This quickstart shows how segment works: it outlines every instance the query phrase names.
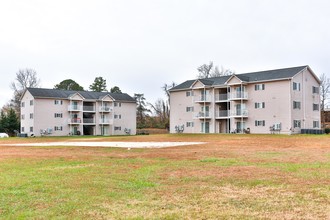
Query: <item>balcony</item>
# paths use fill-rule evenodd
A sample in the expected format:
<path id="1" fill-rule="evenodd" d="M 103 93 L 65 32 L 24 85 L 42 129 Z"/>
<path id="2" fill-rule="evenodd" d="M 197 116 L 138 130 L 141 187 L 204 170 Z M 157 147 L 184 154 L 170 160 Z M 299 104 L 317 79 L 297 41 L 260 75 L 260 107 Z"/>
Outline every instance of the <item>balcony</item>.
<path id="1" fill-rule="evenodd" d="M 238 109 L 231 112 L 231 114 L 232 117 L 244 117 L 244 118 L 248 117 L 248 110 L 246 109 Z"/>
<path id="2" fill-rule="evenodd" d="M 68 107 L 68 111 L 82 111 L 82 106 L 80 105 L 69 105 Z"/>
<path id="3" fill-rule="evenodd" d="M 99 112 L 109 113 L 112 112 L 112 108 L 107 106 L 100 106 L 99 108 Z"/>
<path id="4" fill-rule="evenodd" d="M 83 111 L 86 112 L 95 112 L 95 107 L 93 106 L 83 106 Z"/>
<path id="5" fill-rule="evenodd" d="M 248 98 L 248 93 L 246 92 L 233 92 L 232 94 L 231 92 L 230 99 L 233 100 L 247 100 Z"/>
<path id="6" fill-rule="evenodd" d="M 228 110 L 219 110 L 221 111 L 216 111 L 216 116 L 215 116 L 217 119 L 228 118 L 230 117 L 230 111 Z"/>
<path id="7" fill-rule="evenodd" d="M 207 102 L 211 102 L 211 95 L 203 95 L 195 97 L 195 102 L 203 103 Z"/>
<path id="8" fill-rule="evenodd" d="M 93 118 L 84 118 L 83 121 L 84 124 L 95 124 L 95 119 Z"/>
<path id="9" fill-rule="evenodd" d="M 229 100 L 229 94 L 216 94 L 215 97 L 215 102 L 228 102 Z"/>
<path id="10" fill-rule="evenodd" d="M 68 124 L 81 124 L 81 119 L 79 118 L 72 118 L 68 120 Z"/>
<path id="11" fill-rule="evenodd" d="M 103 118 L 105 119 L 100 119 L 99 122 L 99 124 L 108 125 L 108 124 L 112 124 L 113 120 L 107 119 L 109 118 Z"/>
<path id="12" fill-rule="evenodd" d="M 211 112 L 210 111 L 207 111 L 203 112 L 199 112 L 196 116 L 196 118 L 203 119 L 211 119 Z"/>

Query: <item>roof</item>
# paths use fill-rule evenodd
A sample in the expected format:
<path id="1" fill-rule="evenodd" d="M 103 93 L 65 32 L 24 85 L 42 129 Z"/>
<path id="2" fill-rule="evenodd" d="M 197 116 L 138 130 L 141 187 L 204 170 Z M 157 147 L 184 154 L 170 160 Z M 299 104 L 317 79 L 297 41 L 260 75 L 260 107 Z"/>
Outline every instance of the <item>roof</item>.
<path id="1" fill-rule="evenodd" d="M 235 76 L 244 82 L 250 82 L 250 83 L 262 81 L 269 81 L 274 80 L 289 79 L 291 78 L 309 66 L 306 65 L 302 66 L 287 68 L 271 70 L 255 72 L 245 73 L 239 74 L 235 74 Z M 199 79 L 189 80 L 182 83 L 176 86 L 169 90 L 172 91 L 186 89 L 191 88 L 191 87 L 196 81 L 197 80 L 201 81 L 204 85 L 209 86 L 220 86 L 225 85 L 227 81 L 231 76 L 222 76 L 220 77 L 216 77 L 204 79 Z"/>
<path id="2" fill-rule="evenodd" d="M 115 101 L 130 102 L 136 102 L 134 98 L 125 93 L 117 93 L 101 92 L 83 91 L 63 90 L 52 89 L 38 88 L 27 88 L 27 89 L 31 94 L 33 97 L 38 98 L 52 98 L 65 99 L 69 99 L 70 96 L 75 94 L 79 94 L 84 98 L 88 100 L 99 100 L 103 98 L 104 96 L 108 95 L 112 97 Z"/>

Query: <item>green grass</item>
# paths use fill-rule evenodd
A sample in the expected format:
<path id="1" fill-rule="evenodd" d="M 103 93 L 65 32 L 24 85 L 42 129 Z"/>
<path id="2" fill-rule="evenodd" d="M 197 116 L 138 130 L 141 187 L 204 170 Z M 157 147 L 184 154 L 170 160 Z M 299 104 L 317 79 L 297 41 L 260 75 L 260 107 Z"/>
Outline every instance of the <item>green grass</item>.
<path id="1" fill-rule="evenodd" d="M 204 153 L 199 157 L 173 158 L 164 153 L 173 152 L 172 148 L 161 150 L 164 154 L 157 156 L 146 156 L 155 150 L 143 149 L 134 149 L 130 150 L 114 148 L 84 149 L 64 147 L 30 147 L 30 151 L 57 152 L 66 152 L 60 157 L 45 157 L 17 155 L 0 159 L 0 219 L 327 219 L 328 215 L 330 196 L 330 171 L 329 153 L 310 156 L 309 161 L 305 161 L 306 154 L 293 150 L 277 151 L 273 149 L 250 150 L 241 155 L 239 150 L 226 148 L 219 153 Z M 254 141 L 255 137 L 234 135 L 229 137 Z M 293 139 L 291 136 L 275 136 L 271 138 Z M 191 139 L 190 135 L 181 135 L 181 139 Z M 182 151 L 189 150 L 182 147 Z M 86 154 L 80 155 L 83 150 Z M 290 157 L 295 159 L 289 162 Z"/>

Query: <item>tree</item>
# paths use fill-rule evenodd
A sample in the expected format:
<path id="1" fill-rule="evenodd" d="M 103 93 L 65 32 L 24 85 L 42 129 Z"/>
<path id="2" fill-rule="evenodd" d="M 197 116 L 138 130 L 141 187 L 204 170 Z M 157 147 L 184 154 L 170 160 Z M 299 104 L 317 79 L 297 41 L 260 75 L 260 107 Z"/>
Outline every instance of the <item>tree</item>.
<path id="1" fill-rule="evenodd" d="M 134 94 L 134 97 L 137 103 L 137 127 L 139 128 L 143 128 L 145 125 L 145 121 L 146 113 L 151 111 L 146 108 L 146 102 L 145 104 L 146 98 L 145 100 L 144 94 Z"/>
<path id="2" fill-rule="evenodd" d="M 321 104 L 320 106 L 322 122 L 322 127 L 324 127 L 325 123 L 325 107 L 328 102 L 328 100 L 330 92 L 330 78 L 329 78 L 323 73 L 320 77 L 320 94 Z"/>
<path id="3" fill-rule="evenodd" d="M 67 79 L 65 80 L 64 80 L 58 84 L 57 83 L 54 87 L 54 89 L 65 90 L 84 91 L 83 87 L 78 84 L 78 83 L 71 79 Z"/>
<path id="4" fill-rule="evenodd" d="M 220 71 L 218 66 L 214 66 L 213 61 L 209 61 L 211 62 L 208 64 L 204 64 L 200 66 L 197 68 L 198 72 L 198 76 L 196 76 L 200 79 L 207 78 L 224 76 L 229 75 L 231 75 L 235 72 L 229 69 L 226 69 L 221 66 L 221 70 Z"/>
<path id="5" fill-rule="evenodd" d="M 93 91 L 98 92 L 102 92 L 107 91 L 106 80 L 101 77 L 96 77 L 94 81 L 89 87 L 90 90 Z"/>
<path id="6" fill-rule="evenodd" d="M 110 93 L 122 93 L 122 92 L 118 86 L 115 86 L 110 89 Z"/>
<path id="7" fill-rule="evenodd" d="M 7 133 L 11 136 L 13 136 L 15 134 L 15 130 L 19 130 L 20 126 L 19 119 L 16 114 L 15 110 L 12 108 L 10 108 L 8 112 L 1 111 L 0 122 L 0 131 L 6 132 Z"/>
<path id="8" fill-rule="evenodd" d="M 17 115 L 20 115 L 20 99 L 23 94 L 24 90 L 27 88 L 35 88 L 39 87 L 40 81 L 37 77 L 37 72 L 33 69 L 25 68 L 27 69 L 19 69 L 19 70 L 16 74 L 16 76 L 15 81 L 11 83 L 11 88 L 12 88 L 14 92 L 13 99 L 11 100 L 11 104 L 16 112 Z"/>
<path id="9" fill-rule="evenodd" d="M 155 104 L 148 103 L 151 107 L 153 110 L 157 120 L 154 121 L 156 124 L 152 126 L 154 127 L 161 128 L 167 128 L 169 123 L 169 107 L 168 102 L 163 100 L 164 99 L 157 99 L 155 103 Z"/>

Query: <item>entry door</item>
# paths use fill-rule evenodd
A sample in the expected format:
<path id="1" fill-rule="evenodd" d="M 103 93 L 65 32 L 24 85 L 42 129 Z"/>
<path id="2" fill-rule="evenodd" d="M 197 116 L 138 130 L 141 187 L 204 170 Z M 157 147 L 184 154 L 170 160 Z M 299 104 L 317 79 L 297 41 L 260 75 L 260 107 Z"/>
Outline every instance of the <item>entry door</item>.
<path id="1" fill-rule="evenodd" d="M 209 133 L 209 122 L 203 122 L 201 123 L 202 133 Z"/>
<path id="2" fill-rule="evenodd" d="M 245 122 L 238 121 L 237 123 L 236 121 L 236 128 L 239 133 L 241 133 L 245 128 Z"/>

